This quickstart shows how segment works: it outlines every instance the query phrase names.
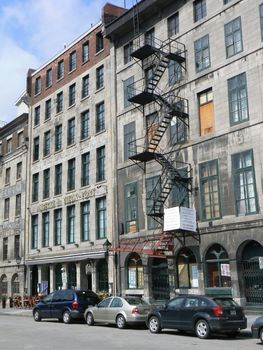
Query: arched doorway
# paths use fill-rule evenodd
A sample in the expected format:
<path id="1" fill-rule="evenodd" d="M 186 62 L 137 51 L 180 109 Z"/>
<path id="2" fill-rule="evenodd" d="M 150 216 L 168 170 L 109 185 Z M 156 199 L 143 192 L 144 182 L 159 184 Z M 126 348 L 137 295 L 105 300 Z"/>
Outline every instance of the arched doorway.
<path id="1" fill-rule="evenodd" d="M 129 257 L 127 263 L 127 288 L 130 289 L 143 289 L 144 282 L 144 278 L 143 273 L 144 275 L 142 261 L 140 257 L 137 253 L 132 253 Z"/>
<path id="2" fill-rule="evenodd" d="M 36 265 L 34 265 L 32 269 L 32 279 L 31 294 L 33 295 L 37 295 L 38 293 L 38 266 Z"/>
<path id="3" fill-rule="evenodd" d="M 153 258 L 152 265 L 152 288 L 153 298 L 156 300 L 169 300 L 170 296 L 169 286 L 168 267 L 167 260 L 162 258 Z"/>
<path id="4" fill-rule="evenodd" d="M 263 249 L 262 245 L 255 241 L 249 241 L 245 246 L 242 252 L 241 261 L 241 269 L 244 293 L 247 303 L 258 304 L 263 304 L 263 269 L 260 268 L 259 259 L 261 257 L 263 257 Z"/>
<path id="5" fill-rule="evenodd" d="M 0 283 L 0 293 L 1 297 L 3 295 L 7 295 L 8 291 L 8 282 L 7 277 L 5 274 L 1 276 Z"/>
<path id="6" fill-rule="evenodd" d="M 100 260 L 97 266 L 98 284 L 98 291 L 101 292 L 108 292 L 108 266 L 106 260 Z"/>
<path id="7" fill-rule="evenodd" d="M 177 265 L 178 287 L 181 288 L 197 288 L 198 286 L 198 268 L 196 258 L 192 251 L 188 248 L 184 248 L 180 250 L 180 251 L 177 258 Z"/>
<path id="8" fill-rule="evenodd" d="M 12 278 L 11 284 L 12 292 L 12 296 L 17 294 L 17 296 L 20 292 L 20 287 L 18 274 L 14 274 Z"/>

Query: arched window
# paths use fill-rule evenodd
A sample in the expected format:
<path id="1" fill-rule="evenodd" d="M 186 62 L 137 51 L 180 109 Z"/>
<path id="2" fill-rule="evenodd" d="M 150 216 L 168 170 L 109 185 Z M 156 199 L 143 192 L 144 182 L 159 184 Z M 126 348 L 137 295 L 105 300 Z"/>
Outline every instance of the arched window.
<path id="1" fill-rule="evenodd" d="M 101 260 L 98 264 L 97 270 L 98 278 L 98 291 L 102 292 L 103 291 L 108 291 L 108 266 L 106 260 Z"/>
<path id="2" fill-rule="evenodd" d="M 143 267 L 141 259 L 139 255 L 135 253 L 134 253 L 130 255 L 127 266 L 128 268 L 128 288 L 131 289 L 142 289 L 144 284 L 143 281 L 144 280 L 143 275 Z"/>
<path id="3" fill-rule="evenodd" d="M 77 285 L 76 282 L 76 267 L 75 263 L 70 263 L 68 266 L 68 288 L 70 288 L 75 289 Z"/>
<path id="4" fill-rule="evenodd" d="M 55 268 L 55 288 L 57 289 L 61 289 L 62 287 L 62 273 L 61 268 L 62 270 L 62 266 L 61 264 L 57 264 Z"/>
<path id="5" fill-rule="evenodd" d="M 6 275 L 2 275 L 0 282 L 0 294 L 2 295 L 6 295 L 8 291 L 8 282 L 7 277 Z"/>
<path id="6" fill-rule="evenodd" d="M 207 252 L 205 260 L 206 260 L 206 270 L 207 276 L 206 274 L 207 287 L 231 287 L 230 267 L 228 255 L 226 251 L 222 246 L 218 244 L 214 244 Z"/>
<path id="7" fill-rule="evenodd" d="M 12 295 L 17 294 L 19 294 L 20 290 L 19 289 L 19 279 L 17 274 L 14 274 L 12 278 Z"/>
<path id="8" fill-rule="evenodd" d="M 179 253 L 177 260 L 177 266 L 178 284 L 179 288 L 197 288 L 198 286 L 198 271 L 196 259 L 193 253 L 190 249 L 186 248 L 183 248 Z"/>

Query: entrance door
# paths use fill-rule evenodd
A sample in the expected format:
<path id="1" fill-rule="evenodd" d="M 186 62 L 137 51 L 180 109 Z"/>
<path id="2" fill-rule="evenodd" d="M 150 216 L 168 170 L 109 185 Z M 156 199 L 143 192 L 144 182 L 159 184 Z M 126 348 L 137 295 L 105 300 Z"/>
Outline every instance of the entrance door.
<path id="1" fill-rule="evenodd" d="M 156 300 L 168 300 L 170 299 L 169 288 L 168 269 L 167 260 L 165 259 L 159 258 L 155 258 L 153 259 L 152 270 L 152 288 L 153 298 Z"/>
<path id="2" fill-rule="evenodd" d="M 263 257 L 263 247 L 259 243 L 255 241 L 251 241 L 251 242 L 247 244 L 243 251 L 241 265 L 243 277 L 244 285 L 244 292 L 246 299 L 248 303 L 259 304 L 263 304 L 263 269 L 260 269 L 259 262 L 259 257 Z"/>

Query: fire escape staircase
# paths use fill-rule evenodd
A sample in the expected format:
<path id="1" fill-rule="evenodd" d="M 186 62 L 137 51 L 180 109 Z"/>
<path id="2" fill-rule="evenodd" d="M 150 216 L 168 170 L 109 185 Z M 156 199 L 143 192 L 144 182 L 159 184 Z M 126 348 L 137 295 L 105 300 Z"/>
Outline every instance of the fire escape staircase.
<path id="1" fill-rule="evenodd" d="M 160 178 L 148 199 L 152 201 L 153 205 L 148 215 L 152 217 L 157 221 L 162 221 L 164 204 L 168 197 L 174 185 L 178 184 L 189 192 L 191 179 L 189 170 L 187 176 L 183 176 L 174 166 L 170 155 L 160 153 L 158 147 L 163 137 L 173 118 L 176 117 L 187 126 L 189 117 L 188 110 L 188 101 L 178 96 L 173 92 L 169 92 L 165 94 L 159 90 L 157 86 L 168 66 L 170 60 L 174 61 L 183 66 L 185 62 L 185 55 L 186 51 L 184 45 L 173 40 L 169 39 L 163 42 L 155 38 L 150 42 L 144 42 L 136 48 L 131 55 L 142 62 L 143 67 L 147 65 L 152 68 L 151 77 L 141 79 L 131 84 L 128 88 L 129 101 L 136 105 L 144 106 L 153 102 L 159 106 L 157 115 L 158 121 L 152 129 L 150 134 L 147 132 L 141 152 L 136 141 L 132 143 L 133 153 L 130 157 L 135 163 L 146 162 L 153 160 L 157 161 L 162 167 L 162 172 Z"/>

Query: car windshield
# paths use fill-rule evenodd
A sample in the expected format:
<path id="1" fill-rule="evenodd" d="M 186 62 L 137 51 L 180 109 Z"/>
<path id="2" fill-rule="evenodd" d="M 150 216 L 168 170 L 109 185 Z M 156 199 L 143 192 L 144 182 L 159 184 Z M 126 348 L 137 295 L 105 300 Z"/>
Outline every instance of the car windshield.
<path id="1" fill-rule="evenodd" d="M 227 306 L 225 307 L 233 306 L 231 307 L 235 306 L 235 307 L 239 306 L 233 299 L 229 298 L 214 298 L 215 303 L 220 306 Z"/>
<path id="2" fill-rule="evenodd" d="M 94 298 L 93 299 L 97 298 L 96 294 L 90 291 L 79 291 L 77 292 L 78 300 L 81 301 L 86 301 L 90 298 Z"/>
<path id="3" fill-rule="evenodd" d="M 133 306 L 142 305 L 149 305 L 146 301 L 140 298 L 127 297 L 123 298 L 131 305 Z"/>

